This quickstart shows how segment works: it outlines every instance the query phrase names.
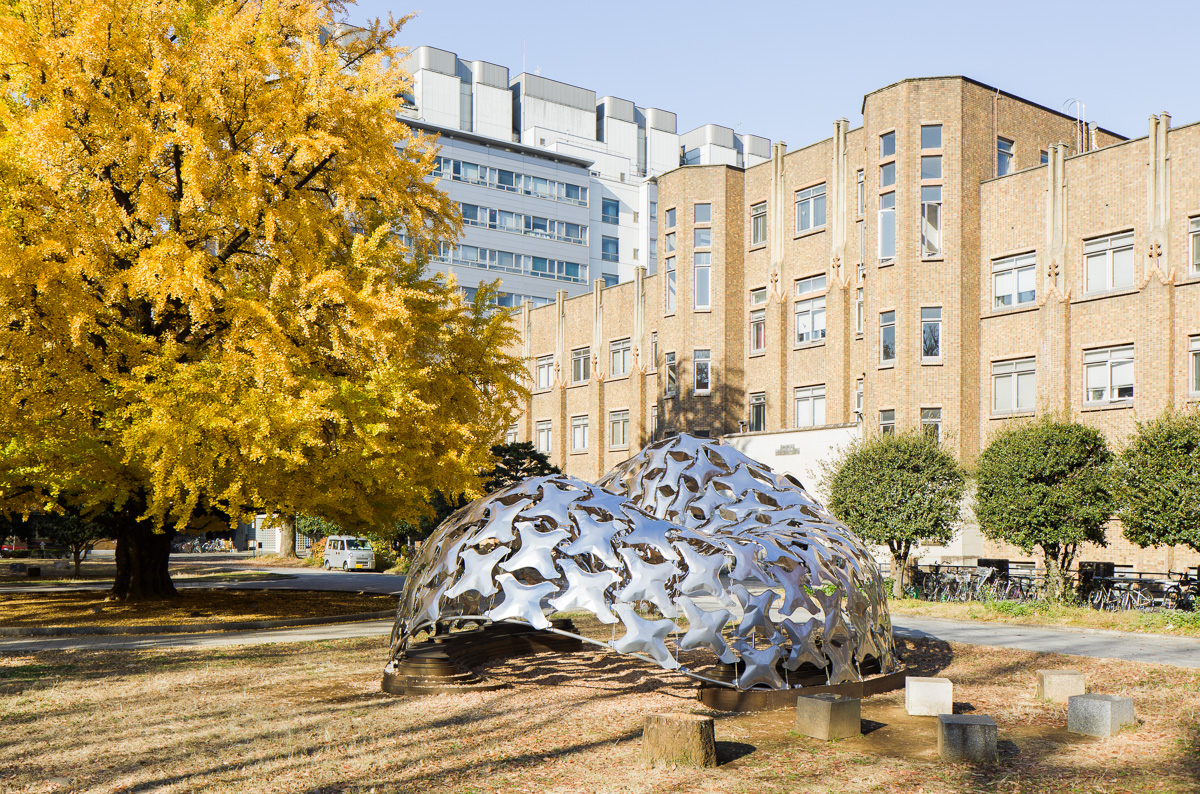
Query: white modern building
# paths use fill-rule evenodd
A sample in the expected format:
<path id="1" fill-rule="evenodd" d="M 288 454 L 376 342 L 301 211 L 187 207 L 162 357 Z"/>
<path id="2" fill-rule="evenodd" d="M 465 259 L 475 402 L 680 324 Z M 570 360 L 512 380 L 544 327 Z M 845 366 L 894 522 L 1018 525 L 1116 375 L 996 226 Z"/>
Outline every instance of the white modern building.
<path id="1" fill-rule="evenodd" d="M 463 209 L 464 236 L 454 251 L 443 251 L 438 261 L 469 294 L 482 282 L 502 278 L 501 306 L 516 306 L 528 298 L 537 306 L 552 300 L 559 288 L 574 296 L 590 291 L 593 280 L 602 279 L 609 285 L 631 279 L 636 265 L 656 272 L 657 207 L 656 176 L 685 164 L 723 164 L 747 168 L 770 159 L 770 140 L 710 124 L 679 135 L 673 112 L 636 106 L 633 102 L 526 73 L 510 78 L 508 68 L 482 61 L 464 61 L 452 52 L 422 45 L 411 52 L 407 66 L 414 80 L 407 121 L 415 128 L 440 135 L 442 187 Z"/>

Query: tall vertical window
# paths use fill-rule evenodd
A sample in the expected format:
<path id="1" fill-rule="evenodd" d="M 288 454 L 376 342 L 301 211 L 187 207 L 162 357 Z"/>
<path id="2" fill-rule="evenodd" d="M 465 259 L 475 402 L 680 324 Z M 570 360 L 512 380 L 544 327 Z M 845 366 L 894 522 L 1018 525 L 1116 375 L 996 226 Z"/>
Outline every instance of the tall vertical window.
<path id="1" fill-rule="evenodd" d="M 676 232 L 671 232 L 665 235 L 665 244 L 667 253 L 673 253 L 676 249 Z"/>
<path id="2" fill-rule="evenodd" d="M 997 415 L 1033 411 L 1035 399 L 1035 358 L 1029 358 L 1011 361 L 997 362 L 992 364 L 992 414 Z"/>
<path id="3" fill-rule="evenodd" d="M 942 320 L 940 307 L 924 307 L 920 309 L 921 331 L 921 361 L 939 361 L 941 356 Z"/>
<path id="4" fill-rule="evenodd" d="M 895 132 L 889 132 L 880 135 L 880 158 L 884 159 L 895 155 Z"/>
<path id="5" fill-rule="evenodd" d="M 584 347 L 572 350 L 572 383 L 576 384 L 585 382 L 590 379 L 590 366 L 591 360 L 589 347 Z"/>
<path id="6" fill-rule="evenodd" d="M 698 203 L 694 205 L 694 222 L 698 224 L 705 223 L 711 223 L 711 204 L 707 203 Z"/>
<path id="7" fill-rule="evenodd" d="M 824 183 L 795 192 L 796 228 L 798 232 L 821 227 L 826 223 L 826 185 Z"/>
<path id="8" fill-rule="evenodd" d="M 585 451 L 588 446 L 588 416 L 576 416 L 571 418 L 571 427 L 572 451 Z"/>
<path id="9" fill-rule="evenodd" d="M 547 355 L 536 358 L 536 389 L 549 389 L 552 383 L 553 355 Z"/>
<path id="10" fill-rule="evenodd" d="M 648 241 L 648 259 L 651 264 L 656 263 L 657 259 L 657 237 L 650 237 Z"/>
<path id="11" fill-rule="evenodd" d="M 885 435 L 895 433 L 895 409 L 885 409 L 879 411 L 879 416 L 880 432 Z"/>
<path id="12" fill-rule="evenodd" d="M 940 180 L 942 177 L 942 157 L 939 155 L 923 155 L 920 160 L 920 178 L 923 180 Z"/>
<path id="13" fill-rule="evenodd" d="M 999 309 L 1033 303 L 1036 298 L 1036 254 L 1029 253 L 993 261 L 992 265 L 993 277 L 993 308 Z"/>
<path id="14" fill-rule="evenodd" d="M 794 417 L 795 427 L 813 427 L 825 424 L 825 385 L 794 388 Z"/>
<path id="15" fill-rule="evenodd" d="M 694 231 L 694 249 L 707 248 L 711 247 L 711 228 L 696 228 Z"/>
<path id="16" fill-rule="evenodd" d="M 752 206 L 750 212 L 751 234 L 751 245 L 753 246 L 765 243 L 767 239 L 767 206 L 765 201 Z"/>
<path id="17" fill-rule="evenodd" d="M 895 161 L 891 161 L 880 166 L 880 187 L 889 187 L 895 185 L 896 181 L 896 165 Z"/>
<path id="18" fill-rule="evenodd" d="M 668 229 L 676 227 L 676 208 L 671 208 L 666 211 L 665 225 Z"/>
<path id="19" fill-rule="evenodd" d="M 551 450 L 552 424 L 550 420 L 542 420 L 535 423 L 535 444 L 536 450 L 545 454 L 549 455 Z"/>
<path id="20" fill-rule="evenodd" d="M 859 244 L 858 257 L 859 263 L 865 262 L 866 244 L 867 239 L 865 222 L 859 220 L 858 225 L 858 230 Z"/>
<path id="21" fill-rule="evenodd" d="M 619 242 L 618 238 L 605 236 L 602 239 L 602 260 L 610 262 L 619 262 Z"/>
<path id="22" fill-rule="evenodd" d="M 1012 172 L 1014 163 L 1013 141 L 998 136 L 997 141 L 997 153 L 996 160 L 997 176 L 1003 176 Z"/>
<path id="23" fill-rule="evenodd" d="M 879 198 L 878 225 L 878 257 L 881 262 L 889 261 L 895 258 L 896 250 L 895 191 L 881 194 Z"/>
<path id="24" fill-rule="evenodd" d="M 796 344 L 803 344 L 824 339 L 826 335 L 826 302 L 825 295 L 813 298 L 797 301 L 794 306 Z"/>
<path id="25" fill-rule="evenodd" d="M 1084 241 L 1084 250 L 1085 292 L 1090 293 L 1100 292 L 1132 286 L 1135 281 L 1135 266 L 1133 250 L 1133 232 Z"/>
<path id="26" fill-rule="evenodd" d="M 864 330 L 864 288 L 859 287 L 856 291 L 855 304 L 855 330 L 857 334 L 862 334 Z"/>
<path id="27" fill-rule="evenodd" d="M 665 284 L 665 312 L 669 314 L 674 312 L 676 307 L 677 285 L 676 261 L 675 257 L 668 257 L 666 261 Z"/>
<path id="28" fill-rule="evenodd" d="M 613 448 L 624 448 L 628 446 L 629 442 L 629 411 L 627 410 L 619 410 L 610 412 L 609 436 L 609 446 Z"/>
<path id="29" fill-rule="evenodd" d="M 765 287 L 750 291 L 750 303 L 751 307 L 749 328 L 750 332 L 750 349 L 752 353 L 762 352 L 766 346 L 765 321 L 765 308 L 753 308 L 759 306 L 764 306 L 767 301 L 767 291 Z"/>
<path id="30" fill-rule="evenodd" d="M 694 254 L 694 308 L 698 310 L 707 310 L 711 308 L 711 252 L 699 252 Z"/>
<path id="31" fill-rule="evenodd" d="M 657 369 L 658 361 L 658 338 L 657 331 L 651 331 L 651 352 L 650 365 L 651 369 Z"/>
<path id="32" fill-rule="evenodd" d="M 865 189 L 865 175 L 863 169 L 858 169 L 856 173 L 856 196 L 857 200 L 856 207 L 856 217 L 863 217 L 865 210 L 865 200 L 866 196 Z"/>
<path id="33" fill-rule="evenodd" d="M 619 377 L 627 375 L 631 367 L 632 355 L 630 337 L 610 342 L 610 377 Z"/>
<path id="34" fill-rule="evenodd" d="M 651 200 L 649 203 L 649 215 L 651 221 L 657 221 L 657 201 Z"/>
<path id="35" fill-rule="evenodd" d="M 923 125 L 921 128 L 921 149 L 926 150 L 941 149 L 943 145 L 942 142 L 942 125 Z"/>
<path id="36" fill-rule="evenodd" d="M 711 351 L 706 349 L 693 350 L 694 382 L 694 394 L 709 394 L 711 387 Z"/>
<path id="37" fill-rule="evenodd" d="M 896 356 L 895 311 L 887 311 L 880 314 L 880 352 L 881 362 L 887 363 L 895 360 Z"/>
<path id="38" fill-rule="evenodd" d="M 760 393 L 751 394 L 749 400 L 749 431 L 754 432 L 760 432 L 764 430 L 766 425 L 766 406 L 765 393 Z"/>
<path id="39" fill-rule="evenodd" d="M 942 186 L 921 186 L 920 190 L 921 200 L 921 234 L 922 256 L 927 257 L 939 256 L 942 252 Z"/>
<path id="40" fill-rule="evenodd" d="M 675 352 L 666 352 L 664 359 L 666 381 L 665 386 L 665 395 L 672 396 L 677 393 L 678 383 L 678 372 Z"/>
<path id="41" fill-rule="evenodd" d="M 1190 219 L 1189 235 L 1190 253 L 1191 271 L 1193 275 L 1200 273 L 1200 217 L 1195 217 Z"/>
<path id="42" fill-rule="evenodd" d="M 1083 358 L 1084 368 L 1085 404 L 1095 404 L 1134 400 L 1134 346 L 1125 347 L 1100 349 L 1084 351 Z"/>
<path id="43" fill-rule="evenodd" d="M 612 224 L 619 224 L 619 200 L 614 198 L 602 198 L 602 222 Z"/>
<path id="44" fill-rule="evenodd" d="M 505 434 L 505 444 L 513 444 L 517 443 L 519 436 L 519 431 L 518 426 L 514 424 L 515 425 L 510 425 Z"/>
<path id="45" fill-rule="evenodd" d="M 942 414 L 941 408 L 920 408 L 921 432 L 935 441 L 940 441 Z"/>
<path id="46" fill-rule="evenodd" d="M 856 380 L 855 393 L 855 411 L 862 417 L 864 406 L 864 378 L 860 378 Z"/>
<path id="47" fill-rule="evenodd" d="M 1189 347 L 1189 392 L 1194 395 L 1200 393 L 1200 336 L 1193 336 L 1188 339 Z"/>
<path id="48" fill-rule="evenodd" d="M 659 432 L 659 423 L 658 406 L 653 404 L 650 408 L 650 427 L 651 439 L 654 440 L 658 438 Z"/>
<path id="49" fill-rule="evenodd" d="M 1044 165 L 1049 163 L 1049 155 L 1047 150 L 1043 149 L 1040 151 L 1039 160 L 1040 164 Z"/>

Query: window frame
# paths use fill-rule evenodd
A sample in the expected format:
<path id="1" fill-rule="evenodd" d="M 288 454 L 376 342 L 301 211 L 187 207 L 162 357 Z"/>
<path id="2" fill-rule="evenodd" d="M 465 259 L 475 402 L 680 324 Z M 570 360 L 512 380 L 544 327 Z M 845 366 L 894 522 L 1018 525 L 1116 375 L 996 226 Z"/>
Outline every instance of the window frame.
<path id="1" fill-rule="evenodd" d="M 992 260 L 992 311 L 1000 311 L 1037 303 L 1037 252 L 1027 252 L 1003 258 Z M 1020 290 L 1021 272 L 1033 271 L 1031 277 L 1034 288 L 1032 296 L 1025 300 L 1019 298 L 1023 294 Z M 1012 299 L 1013 303 L 998 304 L 997 301 L 1002 297 L 998 290 L 998 283 L 1004 276 L 1011 276 L 1012 288 L 1006 295 Z"/>
<path id="2" fill-rule="evenodd" d="M 665 211 L 665 229 L 673 229 L 677 226 L 676 208 L 672 207 Z"/>
<path id="3" fill-rule="evenodd" d="M 702 396 L 711 394 L 712 380 L 712 362 L 711 349 L 693 349 L 693 395 Z M 706 384 L 705 388 L 700 388 L 701 376 L 703 370 Z"/>
<path id="4" fill-rule="evenodd" d="M 1022 357 L 991 362 L 991 378 L 990 415 L 996 417 L 1026 414 L 1034 412 L 1036 405 L 1036 357 Z M 1026 407 L 1022 406 L 1020 400 L 1020 384 L 1022 375 L 1031 376 L 1030 391 L 1030 404 Z M 1008 381 L 1005 390 L 1009 393 L 1011 409 L 1001 409 L 998 405 L 997 397 L 1001 380 Z"/>
<path id="5" fill-rule="evenodd" d="M 552 449 L 552 442 L 553 424 L 552 420 L 537 420 L 535 423 L 535 438 L 534 442 L 536 450 L 550 456 Z M 544 449 L 542 446 L 542 439 L 544 433 L 546 441 Z"/>
<path id="6" fill-rule="evenodd" d="M 938 151 L 944 149 L 944 124 L 939 123 L 921 124 L 919 134 L 920 147 L 922 151 Z M 933 130 L 936 129 L 938 138 L 936 146 L 926 146 L 926 130 Z"/>
<path id="7" fill-rule="evenodd" d="M 1083 261 L 1081 267 L 1083 294 L 1090 296 L 1122 291 L 1136 288 L 1138 280 L 1135 231 L 1131 230 L 1090 238 L 1083 240 L 1081 249 Z M 1129 250 L 1131 274 L 1129 283 L 1120 285 L 1115 284 L 1115 264 L 1116 254 Z M 1105 286 L 1099 289 L 1090 289 L 1089 284 L 1089 261 L 1102 255 L 1104 260 Z M 1089 251 L 1089 246 L 1096 246 L 1102 243 L 1106 246 L 1102 249 Z"/>
<path id="8" fill-rule="evenodd" d="M 864 333 L 865 321 L 865 298 L 864 287 L 857 287 L 855 298 L 855 333 L 860 336 Z"/>
<path id="9" fill-rule="evenodd" d="M 768 232 L 767 227 L 767 202 L 763 201 L 751 206 L 750 211 L 750 246 L 753 247 L 760 245 L 766 244 Z"/>
<path id="10" fill-rule="evenodd" d="M 934 407 L 920 407 L 920 429 L 923 434 L 929 434 L 929 428 L 935 428 L 933 435 L 936 442 L 940 443 L 941 439 L 942 421 L 942 409 L 939 405 Z"/>
<path id="11" fill-rule="evenodd" d="M 664 274 L 664 315 L 672 315 L 676 312 L 678 297 L 678 284 L 676 262 L 676 257 L 670 256 L 666 258 Z"/>
<path id="12" fill-rule="evenodd" d="M 879 311 L 880 345 L 879 349 L 880 355 L 879 361 L 881 366 L 894 366 L 897 356 L 897 336 L 896 310 Z M 890 357 L 886 355 L 887 351 L 885 344 L 888 329 L 890 329 L 891 343 L 891 353 Z"/>
<path id="13" fill-rule="evenodd" d="M 712 281 L 711 252 L 695 252 L 693 256 L 693 311 L 712 311 Z M 700 279 L 703 272 L 705 287 L 704 296 L 705 300 L 701 303 Z"/>
<path id="14" fill-rule="evenodd" d="M 943 234 L 944 228 L 942 208 L 943 208 L 942 185 L 921 185 L 920 190 L 921 255 L 922 259 L 938 259 L 944 256 Z M 936 248 L 932 241 L 932 236 L 927 232 L 927 228 L 934 228 L 928 219 L 931 214 L 936 221 Z M 935 199 L 933 196 L 933 191 L 937 191 Z"/>
<path id="15" fill-rule="evenodd" d="M 1194 216 L 1189 218 L 1189 226 L 1188 231 L 1190 260 L 1189 273 L 1193 276 L 1200 276 L 1200 216 Z"/>
<path id="16" fill-rule="evenodd" d="M 1200 335 L 1190 335 L 1188 338 L 1188 355 L 1189 367 L 1188 392 L 1189 396 L 1195 397 L 1200 396 Z"/>
<path id="17" fill-rule="evenodd" d="M 896 130 L 890 130 L 879 135 L 879 160 L 883 161 L 896 156 Z M 891 151 L 886 151 L 890 143 Z"/>
<path id="18" fill-rule="evenodd" d="M 577 348 L 571 349 L 571 385 L 574 386 L 586 384 L 590 381 L 591 371 L 591 354 L 590 345 Z"/>
<path id="19" fill-rule="evenodd" d="M 505 436 L 505 444 L 516 444 L 519 440 L 519 424 L 512 424 L 506 429 Z"/>
<path id="20" fill-rule="evenodd" d="M 1015 141 L 1001 136 L 997 136 L 995 146 L 996 157 L 995 164 L 996 172 L 995 177 L 1005 176 L 1015 172 Z M 1002 170 L 1001 163 L 1005 164 Z"/>
<path id="21" fill-rule="evenodd" d="M 815 384 L 810 386 L 794 387 L 793 392 L 793 419 L 795 428 L 814 428 L 826 425 L 826 384 Z M 808 424 L 802 423 L 800 413 L 802 404 L 806 404 Z M 820 405 L 820 422 L 817 421 L 817 408 L 818 400 Z"/>
<path id="22" fill-rule="evenodd" d="M 794 191 L 795 233 L 800 234 L 818 230 L 824 228 L 828 221 L 827 192 L 827 182 L 821 182 L 798 190 Z M 809 226 L 801 226 L 802 206 L 807 206 Z M 819 205 L 821 216 L 821 222 L 816 224 L 816 212 Z"/>
<path id="23" fill-rule="evenodd" d="M 611 410 L 609 414 L 609 425 L 608 448 L 613 449 L 625 449 L 629 447 L 630 412 L 628 408 Z M 620 438 L 617 437 L 616 429 L 620 427 Z"/>
<path id="24" fill-rule="evenodd" d="M 1131 343 L 1082 350 L 1083 379 L 1083 407 L 1094 407 L 1118 404 L 1133 404 L 1137 395 L 1136 374 L 1136 356 L 1135 345 Z M 1101 399 L 1090 398 L 1089 372 L 1105 370 L 1105 397 Z M 1130 379 L 1128 383 L 1115 384 L 1113 378 L 1113 368 L 1126 365 L 1130 367 Z M 1130 394 L 1126 397 L 1117 396 L 1118 390 L 1128 387 Z"/>
<path id="25" fill-rule="evenodd" d="M 589 438 L 589 416 L 585 414 L 571 416 L 570 420 L 571 434 L 571 453 L 577 453 L 585 452 L 588 450 Z M 582 445 L 580 445 L 580 436 L 582 436 Z"/>
<path id="26" fill-rule="evenodd" d="M 748 418 L 747 427 L 750 432 L 764 432 L 766 428 L 766 392 L 756 392 L 748 395 L 747 405 L 748 409 Z"/>
<path id="27" fill-rule="evenodd" d="M 896 430 L 896 409 L 880 409 L 878 413 L 879 415 L 879 428 L 882 435 L 894 434 Z"/>
<path id="28" fill-rule="evenodd" d="M 827 325 L 826 312 L 827 308 L 826 295 L 822 294 L 816 294 L 811 297 L 795 300 L 793 304 L 794 334 L 794 345 L 798 347 L 813 344 L 823 343 L 827 336 Z M 801 317 L 807 318 L 809 339 L 801 339 Z M 818 319 L 820 326 L 818 329 Z"/>
<path id="29" fill-rule="evenodd" d="M 698 202 L 693 204 L 693 224 L 712 224 L 712 206 L 711 202 Z M 707 207 L 708 218 L 702 220 L 699 216 L 701 207 Z"/>
<path id="30" fill-rule="evenodd" d="M 675 351 L 669 351 L 664 353 L 664 397 L 675 397 L 678 393 L 678 363 Z"/>
<path id="31" fill-rule="evenodd" d="M 750 309 L 749 322 L 749 350 L 751 355 L 762 354 L 766 349 L 766 308 Z"/>
<path id="32" fill-rule="evenodd" d="M 879 193 L 879 208 L 877 212 L 877 259 L 880 264 L 895 262 L 897 255 L 896 198 L 896 190 Z M 885 227 L 884 218 L 886 214 L 888 218 L 886 226 L 891 232 L 891 255 L 884 256 L 884 231 Z M 889 200 L 891 206 L 884 206 Z"/>
<path id="33" fill-rule="evenodd" d="M 857 207 L 856 218 L 860 219 L 864 217 L 865 213 L 865 201 L 866 197 L 865 184 L 865 169 L 858 169 L 856 173 Z"/>
<path id="34" fill-rule="evenodd" d="M 918 347 L 921 363 L 926 364 L 934 364 L 941 363 L 943 358 L 943 340 L 944 320 L 941 306 L 922 306 L 919 310 L 919 332 Z M 937 355 L 926 355 L 926 326 L 936 328 L 937 342 Z"/>
<path id="35" fill-rule="evenodd" d="M 550 390 L 553 386 L 553 379 L 554 354 L 549 354 L 540 356 L 535 359 L 535 390 L 539 391 Z M 544 386 L 542 383 L 542 376 L 544 370 L 546 377 Z"/>
<path id="36" fill-rule="evenodd" d="M 632 368 L 632 337 L 623 337 L 609 342 L 610 373 L 609 378 L 619 378 L 628 376 Z M 620 355 L 623 366 L 619 371 L 616 366 L 617 355 Z"/>
<path id="37" fill-rule="evenodd" d="M 607 224 L 616 225 L 620 225 L 620 202 L 619 198 L 614 198 L 602 197 L 601 208 L 601 222 Z M 606 211 L 612 203 L 616 205 L 616 214 L 611 214 Z"/>

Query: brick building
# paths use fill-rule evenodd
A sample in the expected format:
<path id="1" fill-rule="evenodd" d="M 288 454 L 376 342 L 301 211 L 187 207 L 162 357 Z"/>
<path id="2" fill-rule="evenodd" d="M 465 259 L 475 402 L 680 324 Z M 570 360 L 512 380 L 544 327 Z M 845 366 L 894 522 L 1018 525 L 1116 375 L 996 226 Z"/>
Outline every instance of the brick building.
<path id="1" fill-rule="evenodd" d="M 1200 124 L 1171 130 L 1167 114 L 1151 118 L 1149 136 L 1131 140 L 964 77 L 907 79 L 864 96 L 860 128 L 837 120 L 833 137 L 793 151 L 775 143 L 770 161 L 747 168 L 717 165 L 681 167 L 658 177 L 658 271 L 606 289 L 600 280 L 589 294 L 515 312 L 533 391 L 509 437 L 532 441 L 569 473 L 592 480 L 654 439 L 679 430 L 723 436 L 744 448 L 776 449 L 760 457 L 811 482 L 813 461 L 856 434 L 924 426 L 968 464 L 1005 421 L 1050 412 L 1102 428 L 1118 448 L 1139 421 L 1200 396 Z M 1183 549 L 1136 549 L 1112 529 L 1110 550 L 1083 550 L 1082 558 L 1114 559 L 1148 569 L 1197 565 L 1197 554 Z M 968 525 L 949 557 L 1024 555 L 988 544 Z"/>

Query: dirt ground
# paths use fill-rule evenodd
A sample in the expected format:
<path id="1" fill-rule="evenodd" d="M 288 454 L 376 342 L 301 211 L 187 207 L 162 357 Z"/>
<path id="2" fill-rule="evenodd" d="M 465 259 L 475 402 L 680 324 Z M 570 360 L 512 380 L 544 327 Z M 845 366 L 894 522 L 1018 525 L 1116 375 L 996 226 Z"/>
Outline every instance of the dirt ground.
<path id="1" fill-rule="evenodd" d="M 395 699 L 378 691 L 387 641 L 374 638 L 339 642 L 154 653 L 56 652 L 0 659 L 0 791 L 304 792 L 310 794 L 389 792 L 831 792 L 1194 792 L 1200 789 L 1200 671 L 924 641 L 903 643 L 907 662 L 916 674 L 943 674 L 955 682 L 956 711 L 990 714 L 999 725 L 1002 761 L 995 767 L 937 764 L 934 720 L 904 715 L 902 691 L 863 701 L 865 736 L 829 744 L 793 735 L 789 712 L 715 716 L 720 766 L 714 769 L 645 769 L 638 760 L 642 715 L 658 711 L 702 712 L 688 679 L 599 649 L 557 658 L 543 655 L 492 664 L 485 674 L 512 684 L 507 690 Z M 1094 740 L 1065 734 L 1065 708 L 1034 700 L 1035 669 L 1068 667 L 1085 672 L 1091 690 L 1133 696 L 1140 725 L 1109 740 Z M 608 630 L 576 623 L 588 633 Z"/>
<path id="2" fill-rule="evenodd" d="M 110 559 L 93 559 L 82 563 L 79 577 L 75 579 L 73 562 L 69 562 L 69 568 L 65 570 L 56 570 L 51 567 L 58 560 L 22 559 L 18 560 L 0 560 L 0 584 L 36 585 L 69 584 L 81 582 L 113 581 L 116 572 L 115 562 Z M 201 581 L 238 581 L 265 580 L 284 577 L 283 575 L 244 570 L 240 564 L 236 558 L 220 563 L 195 563 L 188 561 L 171 562 L 170 567 L 171 577 L 176 580 Z M 40 567 L 42 574 L 38 577 L 29 577 L 27 573 L 9 570 L 14 563 Z"/>
<path id="3" fill-rule="evenodd" d="M 182 589 L 178 598 L 160 602 L 106 602 L 104 592 L 40 593 L 0 593 L 0 627 L 101 626 L 137 626 L 179 624 L 191 625 L 227 621 L 254 621 L 378 612 L 395 609 L 396 597 L 387 595 L 281 590 L 246 590 Z"/>

